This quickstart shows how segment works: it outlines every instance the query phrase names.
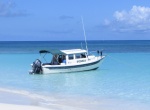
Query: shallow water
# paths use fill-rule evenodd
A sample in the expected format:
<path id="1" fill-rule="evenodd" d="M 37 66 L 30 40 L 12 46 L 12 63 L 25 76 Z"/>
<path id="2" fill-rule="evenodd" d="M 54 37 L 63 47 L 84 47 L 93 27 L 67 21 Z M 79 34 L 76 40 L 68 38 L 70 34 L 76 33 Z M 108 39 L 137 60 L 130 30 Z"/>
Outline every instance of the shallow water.
<path id="1" fill-rule="evenodd" d="M 2 52 L 0 55 L 1 66 L 0 67 L 0 88 L 4 91 L 14 92 L 18 94 L 29 96 L 34 96 L 39 102 L 39 103 L 47 105 L 53 102 L 57 103 L 61 102 L 66 103 L 68 99 L 70 102 L 79 101 L 81 98 L 85 101 L 79 106 L 89 104 L 93 99 L 96 104 L 95 107 L 103 106 L 107 105 L 106 103 L 103 105 L 100 100 L 102 100 L 111 104 L 111 100 L 115 104 L 121 104 L 120 101 L 125 101 L 127 105 L 133 104 L 135 107 L 137 104 L 141 104 L 141 106 L 149 107 L 150 101 L 150 71 L 149 67 L 150 63 L 149 61 L 150 57 L 150 53 L 144 51 L 138 52 L 140 51 L 132 52 L 111 52 L 105 53 L 106 56 L 104 60 L 99 69 L 92 71 L 81 72 L 69 73 L 53 74 L 45 75 L 29 75 L 28 72 L 31 69 L 30 64 L 36 59 L 40 57 L 39 55 L 28 51 L 22 52 L 17 50 L 17 53 L 16 51 L 8 53 L 9 52 Z M 49 62 L 52 56 L 47 56 Z M 150 47 L 147 44 L 146 47 Z M 124 105 L 119 105 L 122 107 Z M 134 48 L 135 50 L 138 48 Z M 94 104 L 90 106 L 94 106 Z M 121 46 L 120 49 L 121 51 Z"/>
<path id="2" fill-rule="evenodd" d="M 0 83 L 1 81 L 0 86 L 3 87 L 11 88 L 15 89 L 28 90 L 32 92 L 42 93 L 43 95 L 43 92 L 47 94 L 51 93 L 77 95 L 85 95 L 97 97 L 97 96 L 104 97 L 110 97 L 130 99 L 137 100 L 150 101 L 150 93 L 149 95 L 150 89 L 150 72 L 149 67 L 150 63 L 146 60 L 150 58 L 150 54 L 146 53 L 111 53 L 107 55 L 99 69 L 92 71 L 81 72 L 71 73 L 51 74 L 47 75 L 30 75 L 28 74 L 28 70 L 30 70 L 30 64 L 32 60 L 37 58 L 38 54 L 1 54 L 0 57 L 1 64 L 3 64 L 4 65 L 0 67 L 1 70 L 0 75 L 1 76 Z"/>

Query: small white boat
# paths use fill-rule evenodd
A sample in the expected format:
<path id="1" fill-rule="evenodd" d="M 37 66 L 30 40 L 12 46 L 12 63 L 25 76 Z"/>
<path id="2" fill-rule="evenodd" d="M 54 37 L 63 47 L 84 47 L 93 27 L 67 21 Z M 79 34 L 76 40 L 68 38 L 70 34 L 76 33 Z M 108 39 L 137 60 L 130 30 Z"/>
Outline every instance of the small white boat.
<path id="1" fill-rule="evenodd" d="M 84 34 L 86 47 L 86 50 L 82 49 L 78 49 L 64 50 L 43 50 L 39 51 L 40 54 L 44 53 L 44 57 L 47 53 L 51 53 L 53 56 L 51 62 L 42 63 L 38 58 L 32 65 L 32 70 L 28 73 L 33 74 L 41 74 L 58 73 L 63 73 L 78 72 L 83 71 L 94 70 L 98 68 L 99 68 L 100 63 L 101 63 L 105 56 L 102 55 L 102 51 L 97 51 L 97 55 L 91 54 L 89 54 L 87 46 L 85 31 L 84 27 L 83 18 L 81 17 L 82 18 L 82 22 Z"/>
<path id="2" fill-rule="evenodd" d="M 42 50 L 38 52 L 41 54 L 43 54 L 44 57 L 47 53 L 53 54 L 51 55 L 53 56 L 50 62 L 44 62 L 42 63 L 38 58 L 32 65 L 32 70 L 28 73 L 33 74 L 41 74 L 58 73 L 65 73 L 76 72 L 85 71 L 94 70 L 98 68 L 99 68 L 100 64 L 104 58 L 105 56 L 102 55 L 102 51 L 96 51 L 96 54 L 88 54 L 88 51 L 83 49 L 73 49 L 69 50 Z"/>

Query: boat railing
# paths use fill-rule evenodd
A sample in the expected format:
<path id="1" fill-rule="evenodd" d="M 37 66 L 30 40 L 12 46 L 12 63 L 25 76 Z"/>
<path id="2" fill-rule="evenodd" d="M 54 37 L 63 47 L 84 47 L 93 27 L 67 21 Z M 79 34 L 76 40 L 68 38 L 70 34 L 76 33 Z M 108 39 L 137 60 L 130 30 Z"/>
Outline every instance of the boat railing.
<path id="1" fill-rule="evenodd" d="M 103 50 L 99 50 L 95 51 L 91 51 L 90 50 L 89 55 L 100 56 L 102 57 L 103 55 Z"/>

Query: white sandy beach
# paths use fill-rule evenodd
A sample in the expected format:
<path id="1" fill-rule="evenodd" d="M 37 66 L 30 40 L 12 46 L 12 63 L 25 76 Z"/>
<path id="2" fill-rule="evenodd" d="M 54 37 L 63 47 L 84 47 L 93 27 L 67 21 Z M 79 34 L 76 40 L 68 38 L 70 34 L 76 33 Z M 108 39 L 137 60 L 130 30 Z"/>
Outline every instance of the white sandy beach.
<path id="1" fill-rule="evenodd" d="M 42 103 L 42 99 L 35 96 L 31 97 L 26 95 L 16 93 L 7 91 L 7 90 L 0 89 L 0 109 L 5 110 L 149 110 L 150 106 L 149 104 L 141 102 L 129 101 L 114 99 L 98 99 L 87 97 L 70 97 L 66 97 L 56 96 L 55 99 L 56 97 L 55 101 L 53 96 L 52 99 L 52 100 L 46 104 Z"/>
<path id="2" fill-rule="evenodd" d="M 66 104 L 62 105 L 61 103 L 61 105 L 57 104 L 52 106 L 48 108 L 39 107 L 39 106 L 24 105 L 10 104 L 0 103 L 0 109 L 5 110 L 149 110 L 149 107 L 144 105 L 145 104 L 141 105 L 136 105 L 133 103 L 121 103 L 123 102 L 117 103 L 111 102 L 107 101 L 109 102 L 102 101 L 101 104 L 97 105 L 96 102 L 92 102 L 93 104 L 90 103 L 84 104 L 83 105 L 81 104 L 85 102 L 80 103 L 79 101 L 80 104 L 70 104 L 70 102 L 67 104 L 70 106 L 66 106 Z"/>
<path id="3" fill-rule="evenodd" d="M 86 109 L 75 107 L 77 106 L 71 106 L 65 102 L 67 101 L 62 101 L 62 99 L 61 97 L 59 101 L 58 98 L 56 102 L 52 96 L 51 98 L 52 102 L 47 104 L 41 103 L 43 100 L 41 97 L 35 96 L 37 95 L 31 96 L 34 95 L 27 92 L 25 94 L 25 91 L 20 91 L 19 93 L 19 91 L 4 89 L 0 88 L 0 109 L 5 110 L 84 110 Z"/>
<path id="4" fill-rule="evenodd" d="M 48 109 L 38 106 L 37 106 L 33 104 L 32 103 L 33 100 L 30 98 L 26 96 L 19 94 L 15 93 L 11 93 L 6 90 L 2 89 L 0 91 L 0 109 L 5 110 L 51 110 L 53 109 Z"/>
<path id="5" fill-rule="evenodd" d="M 0 104 L 0 109 L 5 110 L 51 110 L 53 109 L 48 109 L 40 107 L 33 106 L 23 105 L 7 104 L 1 103 Z"/>

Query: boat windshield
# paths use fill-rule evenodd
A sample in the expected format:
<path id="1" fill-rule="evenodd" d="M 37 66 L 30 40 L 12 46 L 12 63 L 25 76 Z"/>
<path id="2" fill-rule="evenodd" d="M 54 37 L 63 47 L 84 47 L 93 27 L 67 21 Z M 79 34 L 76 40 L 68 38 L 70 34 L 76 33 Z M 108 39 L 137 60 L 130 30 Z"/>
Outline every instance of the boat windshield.
<path id="1" fill-rule="evenodd" d="M 62 63 L 66 63 L 66 55 L 58 55 L 56 54 L 55 56 L 54 54 L 51 62 L 51 65 L 60 65 Z"/>

